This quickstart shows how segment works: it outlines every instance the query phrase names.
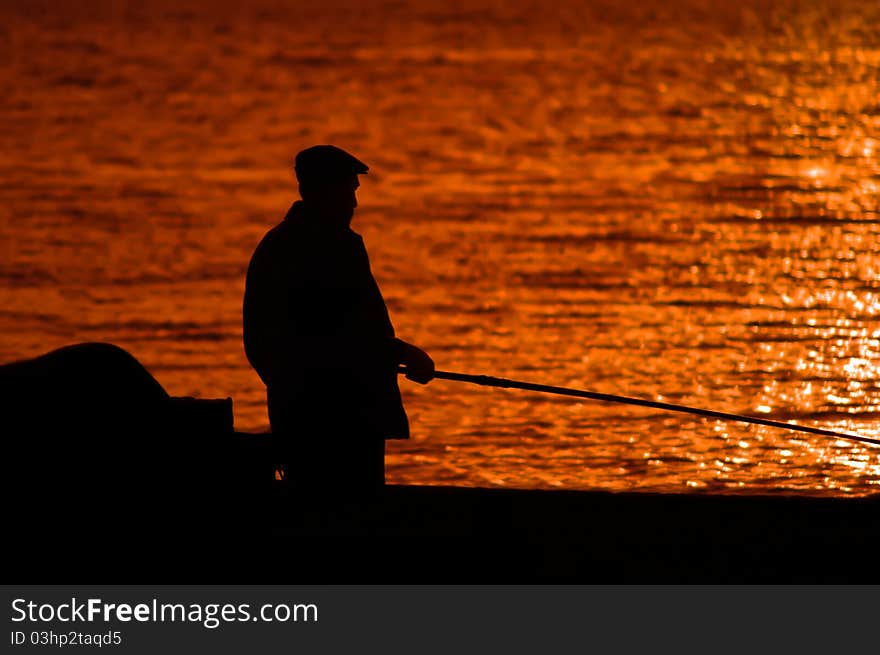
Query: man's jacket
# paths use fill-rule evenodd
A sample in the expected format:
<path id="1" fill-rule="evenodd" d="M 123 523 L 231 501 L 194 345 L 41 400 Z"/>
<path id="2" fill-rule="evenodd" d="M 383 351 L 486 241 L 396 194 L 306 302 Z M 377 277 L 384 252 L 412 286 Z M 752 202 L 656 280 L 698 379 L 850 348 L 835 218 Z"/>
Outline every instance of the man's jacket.
<path id="1" fill-rule="evenodd" d="M 352 432 L 390 439 L 408 439 L 409 429 L 396 378 L 399 347 L 383 298 L 373 276 L 362 238 L 349 228 L 330 225 L 311 213 L 301 200 L 293 205 L 282 222 L 267 233 L 258 246 L 248 268 L 243 311 L 245 353 L 268 389 L 271 416 L 286 416 L 285 429 L 317 433 L 314 437 L 355 436 Z"/>

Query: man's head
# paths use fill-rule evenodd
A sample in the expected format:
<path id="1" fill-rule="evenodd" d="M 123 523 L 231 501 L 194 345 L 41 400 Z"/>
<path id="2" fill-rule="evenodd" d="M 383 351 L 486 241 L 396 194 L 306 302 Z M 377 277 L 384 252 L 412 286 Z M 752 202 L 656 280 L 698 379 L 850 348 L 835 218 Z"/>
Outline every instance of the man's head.
<path id="1" fill-rule="evenodd" d="M 328 220 L 346 225 L 350 223 L 357 205 L 356 190 L 359 186 L 358 175 L 367 174 L 368 168 L 364 163 L 345 151 L 332 145 L 319 145 L 304 150 L 297 154 L 295 162 L 295 170 L 301 196 L 306 203 Z"/>

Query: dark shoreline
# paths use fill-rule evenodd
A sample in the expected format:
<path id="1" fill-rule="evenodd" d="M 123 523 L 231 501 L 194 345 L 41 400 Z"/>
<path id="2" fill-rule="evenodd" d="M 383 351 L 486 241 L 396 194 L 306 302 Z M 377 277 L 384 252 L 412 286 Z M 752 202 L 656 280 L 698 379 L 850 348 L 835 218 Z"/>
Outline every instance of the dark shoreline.
<path id="1" fill-rule="evenodd" d="M 156 513 L 150 523 L 128 525 L 90 512 L 92 528 L 59 531 L 55 539 L 18 539 L 12 549 L 15 566 L 9 577 L 22 582 L 71 582 L 81 580 L 140 582 L 280 584 L 467 584 L 558 583 L 598 584 L 763 583 L 878 583 L 880 566 L 870 554 L 880 534 L 880 496 L 853 498 L 549 491 L 388 485 L 380 497 L 343 504 L 327 504 L 293 495 L 281 486 L 225 509 L 216 507 L 204 513 L 176 510 Z"/>

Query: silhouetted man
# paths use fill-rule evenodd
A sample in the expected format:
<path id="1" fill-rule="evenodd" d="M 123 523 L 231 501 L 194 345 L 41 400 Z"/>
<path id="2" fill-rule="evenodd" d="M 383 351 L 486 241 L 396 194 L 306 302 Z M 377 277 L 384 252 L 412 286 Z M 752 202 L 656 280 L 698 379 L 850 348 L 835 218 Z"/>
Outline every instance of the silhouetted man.
<path id="1" fill-rule="evenodd" d="M 302 199 L 294 203 L 281 223 L 266 233 L 253 255 L 248 269 L 244 302 L 244 342 L 247 357 L 267 387 L 268 408 L 276 454 L 286 467 L 289 480 L 299 488 L 347 491 L 376 489 L 384 485 L 384 440 L 409 438 L 409 428 L 397 382 L 397 364 L 406 364 L 409 378 L 424 384 L 434 377 L 434 361 L 423 351 L 396 338 L 382 295 L 374 279 L 362 237 L 349 228 L 357 203 L 358 175 L 367 173 L 369 167 L 345 151 L 330 145 L 310 147 L 297 155 L 294 166 Z"/>

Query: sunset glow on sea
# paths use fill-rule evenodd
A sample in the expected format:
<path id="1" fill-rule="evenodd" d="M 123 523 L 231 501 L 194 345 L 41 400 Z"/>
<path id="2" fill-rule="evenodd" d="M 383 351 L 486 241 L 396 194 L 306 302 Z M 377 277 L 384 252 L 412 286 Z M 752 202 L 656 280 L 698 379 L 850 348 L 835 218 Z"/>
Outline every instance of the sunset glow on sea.
<path id="1" fill-rule="evenodd" d="M 31 356 L 74 342 L 107 340 L 135 354 L 172 395 L 233 399 L 236 430 L 268 431 L 264 389 L 243 355 L 241 317 L 245 270 L 256 245 L 298 196 L 290 165 L 295 152 L 317 143 L 335 143 L 369 163 L 352 228 L 362 234 L 399 337 L 423 347 L 442 369 L 660 400 L 880 437 L 880 12 L 878 3 L 669 0 L 634 3 L 566 1 L 550 12 L 545 3 L 516 1 L 452 4 L 439 0 L 392 2 L 153 2 L 24 2 L 0 4 L 0 38 L 7 61 L 0 78 L 0 363 Z M 879 451 L 864 444 L 657 411 L 435 380 L 425 387 L 400 380 L 413 438 L 388 444 L 388 482 L 541 488 L 865 495 L 880 483 Z"/>

